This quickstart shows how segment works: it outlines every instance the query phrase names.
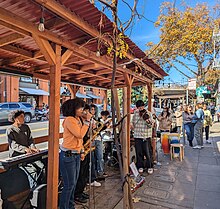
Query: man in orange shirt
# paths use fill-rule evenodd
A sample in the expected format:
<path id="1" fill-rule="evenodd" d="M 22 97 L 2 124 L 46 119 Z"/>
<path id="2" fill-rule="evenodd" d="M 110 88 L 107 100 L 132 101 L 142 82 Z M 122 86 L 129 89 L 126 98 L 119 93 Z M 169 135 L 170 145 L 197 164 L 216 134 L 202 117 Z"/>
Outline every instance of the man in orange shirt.
<path id="1" fill-rule="evenodd" d="M 85 119 L 82 119 L 83 109 L 86 103 L 80 99 L 76 98 L 72 99 L 66 101 L 62 106 L 62 110 L 63 114 L 66 118 L 63 122 L 63 126 L 64 130 L 63 135 L 63 142 L 60 148 L 61 152 L 60 153 L 60 169 L 63 180 L 63 188 L 61 196 L 60 205 L 60 209 L 75 209 L 74 202 L 74 194 L 77 181 L 79 175 L 80 167 L 80 159 L 84 161 L 85 154 L 84 156 L 83 138 L 88 130 L 90 124 L 90 120 L 92 115 L 88 113 Z"/>

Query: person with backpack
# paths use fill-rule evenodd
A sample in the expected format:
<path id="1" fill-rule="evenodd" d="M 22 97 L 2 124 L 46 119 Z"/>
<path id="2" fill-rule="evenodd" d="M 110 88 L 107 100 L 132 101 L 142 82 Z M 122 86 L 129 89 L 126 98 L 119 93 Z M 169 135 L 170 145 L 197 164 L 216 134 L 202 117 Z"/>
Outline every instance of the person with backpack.
<path id="1" fill-rule="evenodd" d="M 206 138 L 206 142 L 207 144 L 211 144 L 211 141 L 209 139 L 209 134 L 210 126 L 212 126 L 212 116 L 210 110 L 207 109 L 207 105 L 205 103 L 203 107 L 204 113 L 204 123 L 203 132 L 205 132 Z"/>
<path id="2" fill-rule="evenodd" d="M 203 134 L 202 130 L 203 128 L 204 112 L 202 108 L 203 108 L 203 105 L 201 103 L 197 103 L 196 106 L 196 111 L 193 117 L 192 123 L 196 124 L 194 126 L 194 137 L 197 142 L 197 145 L 192 148 L 194 149 L 200 149 L 204 147 L 203 144 Z"/>

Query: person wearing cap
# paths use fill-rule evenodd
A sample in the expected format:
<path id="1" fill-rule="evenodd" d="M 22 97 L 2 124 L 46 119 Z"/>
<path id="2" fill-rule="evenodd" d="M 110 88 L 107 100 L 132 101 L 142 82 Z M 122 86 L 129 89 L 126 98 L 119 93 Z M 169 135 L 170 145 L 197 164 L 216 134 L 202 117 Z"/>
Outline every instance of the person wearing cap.
<path id="1" fill-rule="evenodd" d="M 13 123 L 12 125 L 7 128 L 6 132 L 7 138 L 9 145 L 9 155 L 10 157 L 14 157 L 23 154 L 29 154 L 39 152 L 39 149 L 37 149 L 34 143 L 34 141 L 31 135 L 31 131 L 28 125 L 24 124 L 24 111 L 20 110 L 15 110 L 15 111 L 10 112 L 8 120 Z"/>

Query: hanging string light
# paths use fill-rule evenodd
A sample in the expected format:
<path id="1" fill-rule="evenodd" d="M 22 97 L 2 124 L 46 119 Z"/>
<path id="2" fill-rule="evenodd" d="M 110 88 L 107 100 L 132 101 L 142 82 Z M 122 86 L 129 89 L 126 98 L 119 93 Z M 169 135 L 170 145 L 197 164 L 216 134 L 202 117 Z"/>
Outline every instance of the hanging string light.
<path id="1" fill-rule="evenodd" d="M 44 21 L 45 23 L 44 14 L 44 7 L 41 8 L 41 13 L 42 15 L 40 19 L 40 22 L 38 26 L 38 30 L 42 32 L 45 30 Z"/>

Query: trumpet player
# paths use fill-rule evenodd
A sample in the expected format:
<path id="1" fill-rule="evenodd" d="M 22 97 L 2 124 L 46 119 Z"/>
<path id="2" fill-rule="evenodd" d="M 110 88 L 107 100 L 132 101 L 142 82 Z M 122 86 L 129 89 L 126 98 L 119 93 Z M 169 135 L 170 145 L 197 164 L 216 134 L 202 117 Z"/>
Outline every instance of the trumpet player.
<path id="1" fill-rule="evenodd" d="M 145 170 L 149 173 L 147 174 L 151 174 L 153 173 L 152 152 L 151 142 L 152 134 L 152 129 L 154 122 L 154 121 L 150 112 L 146 110 L 144 106 L 145 106 L 143 101 L 139 99 L 136 103 L 137 110 L 134 113 L 134 115 L 132 119 L 131 128 L 134 132 L 135 148 L 137 158 L 137 162 L 136 165 L 140 173 L 141 173 Z M 144 161 L 144 157 L 146 157 L 146 168 L 144 162 Z"/>

